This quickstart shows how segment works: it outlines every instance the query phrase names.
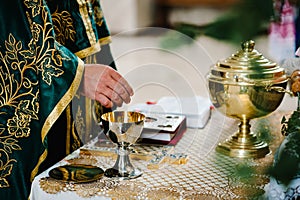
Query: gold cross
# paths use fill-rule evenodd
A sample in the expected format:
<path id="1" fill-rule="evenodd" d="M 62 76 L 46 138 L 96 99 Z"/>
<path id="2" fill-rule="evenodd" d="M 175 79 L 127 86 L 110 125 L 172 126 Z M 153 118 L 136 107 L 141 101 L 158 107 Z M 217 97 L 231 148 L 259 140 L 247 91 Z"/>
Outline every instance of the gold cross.
<path id="1" fill-rule="evenodd" d="M 130 149 L 131 151 L 130 155 L 130 159 L 141 160 L 143 160 L 148 161 L 147 166 L 147 168 L 153 170 L 161 168 L 162 164 L 166 163 L 170 164 L 174 164 L 178 165 L 185 164 L 188 162 L 188 157 L 186 154 L 180 153 L 174 153 L 174 147 L 172 146 L 148 146 L 144 147 L 140 145 L 139 145 Z M 105 147 L 98 147 L 92 146 L 94 147 L 86 148 L 81 148 L 80 151 L 80 155 L 97 156 L 111 157 L 115 159 L 117 158 L 117 154 L 115 150 L 115 148 Z M 150 150 L 145 150 L 145 148 L 153 149 L 152 151 Z"/>

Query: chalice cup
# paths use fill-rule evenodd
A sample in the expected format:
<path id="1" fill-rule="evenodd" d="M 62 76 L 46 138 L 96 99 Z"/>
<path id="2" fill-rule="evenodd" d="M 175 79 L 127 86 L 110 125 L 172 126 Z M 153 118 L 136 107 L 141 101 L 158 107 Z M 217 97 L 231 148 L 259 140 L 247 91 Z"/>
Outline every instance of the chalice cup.
<path id="1" fill-rule="evenodd" d="M 114 111 L 106 113 L 101 116 L 102 122 L 106 136 L 114 143 L 117 145 L 117 159 L 113 167 L 106 170 L 105 175 L 109 177 L 117 177 L 123 179 L 131 179 L 136 178 L 142 175 L 142 171 L 139 169 L 134 167 L 131 162 L 129 155 L 130 155 L 129 146 L 135 144 L 140 136 L 144 126 L 145 115 L 138 112 L 122 111 Z"/>

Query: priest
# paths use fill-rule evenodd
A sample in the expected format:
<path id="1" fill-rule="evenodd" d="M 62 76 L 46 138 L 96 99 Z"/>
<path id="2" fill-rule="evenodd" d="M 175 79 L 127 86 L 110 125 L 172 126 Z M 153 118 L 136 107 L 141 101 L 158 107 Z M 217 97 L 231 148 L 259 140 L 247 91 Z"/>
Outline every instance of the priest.
<path id="1" fill-rule="evenodd" d="M 111 38 L 104 19 L 99 0 L 15 0 L 11 1 L 1 0 L 0 15 L 0 134 L 0 199 L 28 199 L 31 183 L 35 176 L 49 167 L 82 145 L 72 114 L 72 101 L 77 94 L 83 95 L 98 102 L 104 109 L 130 102 L 133 91 L 127 81 L 115 70 L 113 61 L 104 64 L 94 63 L 88 63 L 88 58 L 98 52 L 102 52 L 102 55 L 110 53 L 108 46 Z"/>

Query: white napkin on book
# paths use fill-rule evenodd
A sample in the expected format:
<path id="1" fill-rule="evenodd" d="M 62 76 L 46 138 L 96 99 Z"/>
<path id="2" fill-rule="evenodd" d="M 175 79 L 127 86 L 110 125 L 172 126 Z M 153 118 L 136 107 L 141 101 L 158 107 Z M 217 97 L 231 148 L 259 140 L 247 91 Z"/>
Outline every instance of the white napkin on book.
<path id="1" fill-rule="evenodd" d="M 187 127 L 192 128 L 204 128 L 208 121 L 210 117 L 211 102 L 208 98 L 199 96 L 189 97 L 180 97 L 166 96 L 161 98 L 154 104 L 136 104 L 130 107 L 129 106 L 129 110 L 134 111 L 139 111 L 145 113 L 147 116 L 147 113 L 156 113 L 173 114 L 182 115 L 186 116 L 187 122 Z"/>

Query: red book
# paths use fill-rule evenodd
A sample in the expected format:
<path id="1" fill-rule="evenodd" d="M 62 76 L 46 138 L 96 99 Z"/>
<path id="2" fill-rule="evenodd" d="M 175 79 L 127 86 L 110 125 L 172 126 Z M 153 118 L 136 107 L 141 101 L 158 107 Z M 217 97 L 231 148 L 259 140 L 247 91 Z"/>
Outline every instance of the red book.
<path id="1" fill-rule="evenodd" d="M 146 114 L 146 119 L 145 125 L 140 138 L 137 143 L 148 144 L 153 144 L 172 145 L 176 145 L 186 131 L 187 129 L 186 117 L 182 115 L 162 115 L 159 117 L 160 119 L 151 124 L 152 123 L 146 120 L 148 119 L 156 119 L 156 118 L 152 116 L 148 118 Z"/>

